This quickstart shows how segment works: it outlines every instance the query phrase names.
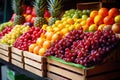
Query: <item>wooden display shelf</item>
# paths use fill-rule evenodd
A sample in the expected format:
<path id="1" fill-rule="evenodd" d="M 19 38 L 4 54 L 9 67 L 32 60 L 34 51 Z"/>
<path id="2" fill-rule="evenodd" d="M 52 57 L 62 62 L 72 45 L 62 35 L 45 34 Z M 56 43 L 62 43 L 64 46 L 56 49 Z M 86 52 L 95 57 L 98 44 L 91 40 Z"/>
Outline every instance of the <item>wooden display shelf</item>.
<path id="1" fill-rule="evenodd" d="M 47 66 L 46 62 L 46 58 L 44 57 L 42 57 L 38 55 L 25 51 L 24 52 L 24 57 L 25 65 L 25 69 L 37 75 L 42 77 L 46 77 L 47 72 L 46 71 L 46 64 Z"/>
<path id="2" fill-rule="evenodd" d="M 7 45 L 1 44 L 0 45 L 0 58 L 8 62 L 11 62 L 11 47 Z"/>
<path id="3" fill-rule="evenodd" d="M 24 68 L 24 64 L 23 55 L 23 51 L 18 49 L 14 47 L 12 47 L 11 50 L 12 51 L 11 54 L 11 63 L 21 68 Z"/>
<path id="4" fill-rule="evenodd" d="M 120 46 L 119 46 L 115 49 L 117 50 L 112 51 L 112 53 L 107 56 L 103 61 L 101 64 L 94 66 L 96 67 L 88 68 L 84 69 L 75 67 L 73 66 L 67 65 L 57 61 L 53 60 L 49 58 L 47 58 L 47 76 L 52 79 L 55 80 L 119 80 L 120 78 L 120 74 L 119 76 L 120 72 Z"/>

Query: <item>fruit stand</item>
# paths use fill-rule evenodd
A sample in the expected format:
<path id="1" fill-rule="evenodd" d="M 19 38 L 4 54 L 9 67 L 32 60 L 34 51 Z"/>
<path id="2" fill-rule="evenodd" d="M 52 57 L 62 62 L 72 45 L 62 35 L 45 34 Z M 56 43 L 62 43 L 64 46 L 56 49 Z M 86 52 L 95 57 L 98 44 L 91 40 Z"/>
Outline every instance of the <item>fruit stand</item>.
<path id="1" fill-rule="evenodd" d="M 119 80 L 120 76 L 120 39 L 120 10 L 114 7 L 109 9 L 105 7 L 102 7 L 102 2 L 82 3 L 76 3 L 76 9 L 62 10 L 63 4 L 62 0 L 35 0 L 32 6 L 25 5 L 21 0 L 12 0 L 12 8 L 14 12 L 10 20 L 7 22 L 0 24 L 0 62 L 7 65 L 14 70 L 18 69 L 17 71 L 26 75 L 30 75 L 32 77 L 36 77 L 41 79 L 34 79 L 37 80 L 45 79 L 50 80 L 50 79 L 55 80 L 109 80 Z M 96 10 L 95 8 L 96 5 Z"/>

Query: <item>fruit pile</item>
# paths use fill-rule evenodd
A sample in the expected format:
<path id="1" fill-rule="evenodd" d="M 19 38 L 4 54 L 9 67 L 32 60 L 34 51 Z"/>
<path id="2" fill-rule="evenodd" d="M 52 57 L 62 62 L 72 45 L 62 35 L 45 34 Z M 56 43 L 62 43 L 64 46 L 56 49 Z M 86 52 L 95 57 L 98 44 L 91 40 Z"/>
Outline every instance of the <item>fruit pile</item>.
<path id="1" fill-rule="evenodd" d="M 17 38 L 21 36 L 21 35 L 29 30 L 29 26 L 19 25 L 15 25 L 17 26 L 14 26 L 12 30 L 7 34 L 4 35 L 6 36 L 4 36 L 0 39 L 0 43 L 9 45 L 13 45 L 13 44 L 16 40 Z"/>
<path id="2" fill-rule="evenodd" d="M 97 11 L 95 10 L 91 11 L 90 16 L 88 19 L 87 17 L 86 24 L 83 28 L 86 30 L 92 31 L 96 31 L 97 29 L 102 30 L 111 29 L 113 24 L 115 23 L 119 23 L 120 21 L 120 13 L 119 9 L 115 8 L 112 8 L 108 10 L 107 8 L 101 8 Z M 105 29 L 104 27 L 105 25 Z"/>
<path id="3" fill-rule="evenodd" d="M 13 22 L 9 21 L 10 22 L 5 22 L 1 24 L 0 25 L 0 31 L 4 30 L 5 27 L 9 27 L 13 26 Z"/>
<path id="4" fill-rule="evenodd" d="M 89 15 L 90 14 L 90 10 L 81 10 L 83 11 L 79 10 L 71 9 L 64 12 L 66 13 L 62 16 L 68 18 L 81 18 L 86 17 L 86 19 Z"/>
<path id="5" fill-rule="evenodd" d="M 18 38 L 17 39 L 13 45 L 15 47 L 21 50 L 28 51 L 28 47 L 32 44 L 36 42 L 37 38 L 40 37 L 40 36 L 42 33 L 46 33 L 45 32 L 43 29 L 35 27 L 31 27 L 28 31 Z"/>
<path id="6" fill-rule="evenodd" d="M 11 31 L 13 27 L 5 27 L 5 29 L 0 32 L 0 39 L 6 34 L 7 34 Z"/>
<path id="7" fill-rule="evenodd" d="M 45 52 L 45 56 L 51 56 L 51 55 L 62 59 L 68 62 L 72 62 L 83 65 L 83 66 L 87 66 L 87 67 L 95 65 L 102 61 L 103 59 L 111 49 L 115 47 L 118 42 L 120 42 L 120 39 L 116 37 L 114 33 L 112 33 L 114 32 L 110 30 L 108 31 L 109 30 L 101 31 L 100 30 L 93 32 L 83 32 L 83 29 L 82 28 L 78 30 L 74 30 L 69 33 L 65 38 L 58 40 Z"/>

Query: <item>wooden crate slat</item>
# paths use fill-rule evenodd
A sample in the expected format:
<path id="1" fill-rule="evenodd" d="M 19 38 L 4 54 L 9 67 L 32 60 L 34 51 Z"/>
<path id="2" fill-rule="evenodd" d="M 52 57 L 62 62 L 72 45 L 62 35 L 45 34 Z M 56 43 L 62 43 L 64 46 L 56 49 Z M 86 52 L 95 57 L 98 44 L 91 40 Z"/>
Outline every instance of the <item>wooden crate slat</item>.
<path id="1" fill-rule="evenodd" d="M 22 52 L 25 53 L 23 55 L 28 58 L 30 58 L 37 61 L 42 62 L 42 57 L 38 55 L 31 53 L 27 51 Z"/>
<path id="2" fill-rule="evenodd" d="M 17 55 L 14 53 L 12 53 L 12 59 L 19 60 L 17 61 L 22 62 L 22 56 Z"/>
<path id="3" fill-rule="evenodd" d="M 5 55 L 0 54 L 0 58 L 8 62 L 9 62 L 9 57 L 7 56 L 3 56 Z"/>
<path id="4" fill-rule="evenodd" d="M 27 64 L 37 68 L 41 70 L 42 68 L 42 63 L 37 62 L 27 58 L 24 58 L 25 65 L 26 64 Z"/>
<path id="5" fill-rule="evenodd" d="M 10 46 L 4 44 L 0 44 L 0 48 L 5 50 L 9 50 Z"/>
<path id="6" fill-rule="evenodd" d="M 6 56 L 9 56 L 9 51 L 8 51 L 1 49 L 0 50 L 0 54 L 2 54 Z"/>
<path id="7" fill-rule="evenodd" d="M 13 59 L 11 60 L 12 64 L 13 64 L 21 68 L 23 68 L 23 63 Z"/>
<path id="8" fill-rule="evenodd" d="M 92 75 L 101 73 L 106 72 L 117 70 L 120 70 L 120 63 L 118 62 L 114 63 L 116 62 L 112 63 L 108 63 L 95 66 L 95 68 L 87 69 L 86 72 L 86 76 L 91 76 Z"/>
<path id="9" fill-rule="evenodd" d="M 116 78 L 119 78 L 120 78 L 120 69 L 119 71 L 113 72 L 106 74 L 102 74 L 97 76 L 93 76 L 93 77 L 86 79 L 89 80 L 99 80 L 97 79 L 102 80 L 116 80 Z M 118 80 L 120 79 L 117 79 Z"/>
<path id="10" fill-rule="evenodd" d="M 84 76 L 82 75 L 77 74 L 67 70 L 59 68 L 60 67 L 53 66 L 48 64 L 48 70 L 49 72 L 53 72 L 54 73 L 68 78 L 74 80 L 84 80 Z"/>
<path id="11" fill-rule="evenodd" d="M 33 67 L 30 66 L 25 64 L 25 69 L 31 72 L 36 74 L 37 75 L 41 76 L 42 78 L 43 74 L 42 76 L 42 71 Z"/>
<path id="12" fill-rule="evenodd" d="M 51 59 L 47 58 L 48 63 L 52 64 L 65 68 L 76 72 L 84 75 L 84 69 L 80 68 L 78 68 L 64 64 Z"/>
<path id="13" fill-rule="evenodd" d="M 16 53 L 18 55 L 23 56 L 22 52 L 24 51 L 18 49 L 14 47 L 11 48 L 11 49 L 13 53 Z"/>
<path id="14" fill-rule="evenodd" d="M 53 80 L 67 80 L 69 79 L 56 75 L 53 73 L 48 72 L 47 75 L 47 76 Z"/>

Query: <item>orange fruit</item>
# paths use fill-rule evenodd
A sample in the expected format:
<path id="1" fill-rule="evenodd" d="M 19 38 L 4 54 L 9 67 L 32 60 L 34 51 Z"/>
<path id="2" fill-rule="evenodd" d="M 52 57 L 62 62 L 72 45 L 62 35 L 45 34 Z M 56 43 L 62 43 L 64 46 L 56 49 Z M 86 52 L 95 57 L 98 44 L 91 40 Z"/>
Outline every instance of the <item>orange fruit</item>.
<path id="1" fill-rule="evenodd" d="M 103 27 L 107 24 L 102 24 L 98 26 L 98 30 L 103 30 Z"/>
<path id="2" fill-rule="evenodd" d="M 68 18 L 67 21 L 67 23 L 72 24 L 74 24 L 74 19 L 70 18 Z"/>
<path id="3" fill-rule="evenodd" d="M 43 43 L 45 39 L 40 37 L 40 38 L 37 39 L 36 44 L 40 46 L 42 46 Z"/>
<path id="4" fill-rule="evenodd" d="M 104 17 L 108 15 L 108 9 L 106 8 L 100 8 L 98 12 L 98 15 L 100 15 Z"/>
<path id="5" fill-rule="evenodd" d="M 111 25 L 114 23 L 114 18 L 110 16 L 106 16 L 103 21 L 104 21 L 104 24 Z"/>
<path id="6" fill-rule="evenodd" d="M 27 15 L 25 18 L 26 22 L 31 22 L 32 16 L 33 15 Z"/>
<path id="7" fill-rule="evenodd" d="M 44 42 L 42 47 L 47 49 L 48 48 L 51 46 L 51 42 L 47 40 L 45 41 Z"/>
<path id="8" fill-rule="evenodd" d="M 52 41 L 53 43 L 56 39 L 57 40 L 61 38 L 61 35 L 58 33 L 55 33 L 52 37 Z"/>
<path id="9" fill-rule="evenodd" d="M 55 24 L 57 25 L 61 23 L 61 21 L 60 20 L 56 20 Z"/>
<path id="10" fill-rule="evenodd" d="M 96 31 L 97 29 L 97 25 L 96 24 L 92 24 L 91 26 L 90 24 L 89 31 Z"/>
<path id="11" fill-rule="evenodd" d="M 94 23 L 94 19 L 92 17 L 88 17 L 90 18 L 87 18 L 86 24 L 88 25 L 86 26 L 89 26 Z"/>
<path id="12" fill-rule="evenodd" d="M 116 8 L 111 8 L 108 12 L 108 14 L 110 17 L 114 17 L 118 15 L 119 14 L 119 10 Z"/>
<path id="13" fill-rule="evenodd" d="M 33 52 L 33 49 L 38 45 L 36 44 L 31 44 L 28 49 L 30 49 L 27 51 L 32 52 Z"/>
<path id="14" fill-rule="evenodd" d="M 45 33 L 46 37 L 47 40 L 51 40 L 53 35 L 53 32 L 47 32 Z"/>
<path id="15" fill-rule="evenodd" d="M 39 53 L 40 56 L 43 56 L 46 51 L 46 48 L 40 48 Z"/>
<path id="16" fill-rule="evenodd" d="M 95 15 L 94 22 L 96 25 L 99 25 L 103 23 L 103 17 L 101 15 L 97 15 L 96 17 Z"/>
<path id="17" fill-rule="evenodd" d="M 97 15 L 98 15 L 98 11 L 94 10 L 92 12 L 91 10 L 90 17 L 93 18 Z"/>
<path id="18" fill-rule="evenodd" d="M 36 46 L 35 48 L 34 46 L 33 53 L 38 54 L 39 53 L 39 49 L 42 48 L 40 46 Z"/>

